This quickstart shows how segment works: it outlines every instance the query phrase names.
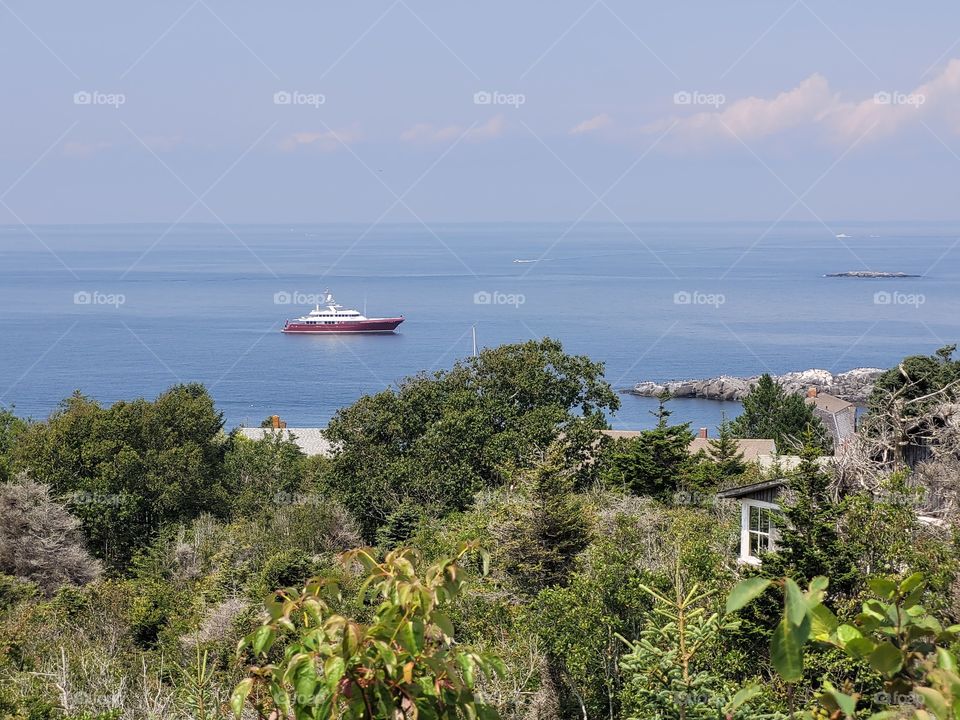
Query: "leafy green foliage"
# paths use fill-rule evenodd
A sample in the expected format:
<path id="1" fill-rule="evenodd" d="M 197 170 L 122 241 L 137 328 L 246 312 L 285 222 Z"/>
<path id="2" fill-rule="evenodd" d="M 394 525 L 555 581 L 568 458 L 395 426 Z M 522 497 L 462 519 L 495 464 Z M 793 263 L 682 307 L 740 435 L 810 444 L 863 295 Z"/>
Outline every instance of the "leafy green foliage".
<path id="1" fill-rule="evenodd" d="M 18 438 L 28 427 L 26 422 L 14 414 L 12 409 L 0 408 L 0 484 L 12 480 L 13 474 L 11 464 L 11 452 Z"/>
<path id="2" fill-rule="evenodd" d="M 270 504 L 287 502 L 308 491 L 303 485 L 305 474 L 305 458 L 294 441 L 279 434 L 268 433 L 264 438 L 254 441 L 237 434 L 232 435 L 232 442 L 224 457 L 223 471 L 226 485 L 230 490 L 231 514 L 235 516 L 253 516 Z"/>
<path id="3" fill-rule="evenodd" d="M 862 603 L 862 610 L 852 622 L 841 622 L 823 603 L 829 583 L 826 577 L 814 577 L 805 593 L 788 577 L 766 584 L 780 586 L 784 595 L 783 616 L 771 638 L 771 654 L 776 671 L 788 684 L 802 679 L 804 645 L 810 641 L 838 648 L 852 660 L 864 661 L 883 678 L 888 709 L 871 715 L 871 720 L 911 716 L 917 720 L 955 720 L 960 706 L 960 676 L 957 672 L 957 660 L 951 648 L 960 637 L 960 625 L 945 627 L 920 604 L 927 587 L 922 574 L 915 573 L 900 580 L 884 577 L 870 578 L 869 585 L 874 597 Z M 826 682 L 818 700 L 833 718 L 855 718 L 860 698 L 858 693 L 847 693 Z M 748 591 L 741 585 L 732 592 L 739 598 L 756 597 L 757 583 L 753 579 Z M 925 710 L 914 710 L 914 698 L 918 698 Z"/>
<path id="4" fill-rule="evenodd" d="M 501 486 L 516 470 L 532 467 L 543 450 L 562 432 L 567 439 L 569 458 L 580 461 L 586 458 L 596 439 L 595 431 L 606 426 L 603 410 L 617 408 L 620 400 L 602 377 L 603 366 L 583 356 L 566 355 L 558 341 L 547 339 L 485 350 L 479 356 L 457 363 L 451 370 L 407 378 L 395 389 L 364 397 L 338 413 L 329 424 L 327 435 L 339 448 L 324 479 L 327 492 L 340 499 L 359 521 L 365 539 L 375 541 L 377 531 L 406 500 L 431 515 L 438 516 L 469 507 L 477 490 Z"/>
<path id="5" fill-rule="evenodd" d="M 934 394 L 960 381 L 960 362 L 952 358 L 957 345 L 948 345 L 937 350 L 933 356 L 910 356 L 905 358 L 895 367 L 882 374 L 874 383 L 874 389 L 869 401 L 869 406 L 872 411 L 880 411 L 884 409 L 891 398 L 895 396 L 902 412 L 905 417 L 916 417 L 924 413 L 937 399 Z"/>
<path id="6" fill-rule="evenodd" d="M 360 562 L 367 576 L 362 588 L 380 602 L 368 624 L 336 614 L 329 603 L 336 600 L 337 586 L 318 577 L 309 581 L 302 591 L 290 588 L 279 591 L 265 602 L 270 619 L 241 642 L 240 648 L 249 650 L 255 658 L 268 659 L 278 638 L 285 641 L 281 660 L 251 667 L 249 677 L 238 685 L 230 702 L 237 716 L 248 698 L 263 716 L 273 707 L 285 716 L 295 712 L 297 717 L 376 719 L 381 718 L 497 718 L 497 712 L 474 693 L 479 676 L 503 670 L 499 660 L 461 649 L 454 642 L 454 628 L 443 608 L 459 595 L 465 579 L 460 562 L 473 546 L 463 546 L 457 555 L 427 568 L 421 579 L 414 564 L 415 556 L 409 549 L 392 550 L 381 563 L 367 549 L 347 553 L 344 560 Z"/>
<path id="7" fill-rule="evenodd" d="M 780 453 L 791 453 L 800 446 L 807 428 L 811 428 L 815 438 L 814 444 L 824 451 L 831 450 L 831 443 L 825 427 L 815 415 L 812 407 L 799 395 L 789 394 L 768 374 L 764 374 L 743 400 L 743 412 L 731 424 L 732 433 L 739 438 L 768 438 L 774 439 Z"/>
<path id="8" fill-rule="evenodd" d="M 162 393 L 155 401 L 119 402 L 106 409 L 76 393 L 45 422 L 32 425 L 20 437 L 14 452 L 16 468 L 27 471 L 35 480 L 50 485 L 54 494 L 65 497 L 72 512 L 79 517 L 92 550 L 116 569 L 126 563 L 138 548 L 145 546 L 164 524 L 189 519 L 205 512 L 223 516 L 228 510 L 228 492 L 222 481 L 221 469 L 225 447 L 221 434 L 223 421 L 206 390 L 201 385 L 181 385 Z"/>

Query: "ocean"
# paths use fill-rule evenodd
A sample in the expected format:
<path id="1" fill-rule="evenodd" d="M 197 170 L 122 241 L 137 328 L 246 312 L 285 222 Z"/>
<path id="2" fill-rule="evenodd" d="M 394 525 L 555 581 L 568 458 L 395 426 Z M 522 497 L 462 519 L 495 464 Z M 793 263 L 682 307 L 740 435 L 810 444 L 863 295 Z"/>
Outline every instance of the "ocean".
<path id="1" fill-rule="evenodd" d="M 889 367 L 906 354 L 928 353 L 960 337 L 960 224 L 848 222 L 827 227 L 819 223 L 618 224 L 592 223 L 339 225 L 144 225 L 0 226 L 0 403 L 25 417 L 44 418 L 75 389 L 103 403 L 156 395 L 176 382 L 204 382 L 229 425 L 257 425 L 274 413 L 293 426 L 323 426 L 342 407 L 422 370 L 437 371 L 472 353 L 472 327 L 481 348 L 547 336 L 562 340 L 565 350 L 605 362 L 607 381 L 620 390 L 640 381 L 783 372 L 817 367 L 837 372 L 860 366 Z M 341 304 L 375 315 L 405 315 L 397 335 L 287 336 L 279 332 L 285 319 L 305 314 L 313 297 L 329 288 Z M 711 428 L 739 411 L 739 404 L 675 399 L 672 420 Z M 615 428 L 651 427 L 656 400 L 623 395 L 621 409 L 609 419 Z M 916 274 L 921 278 L 883 279 L 826 278 L 825 273 L 865 269 Z"/>

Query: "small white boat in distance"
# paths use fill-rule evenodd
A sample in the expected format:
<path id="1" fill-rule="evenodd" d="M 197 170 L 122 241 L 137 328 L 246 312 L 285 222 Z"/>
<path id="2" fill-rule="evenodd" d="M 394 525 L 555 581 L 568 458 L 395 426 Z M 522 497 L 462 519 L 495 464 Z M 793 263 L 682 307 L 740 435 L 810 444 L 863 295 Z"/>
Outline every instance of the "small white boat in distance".
<path id="1" fill-rule="evenodd" d="M 836 238 L 841 239 L 848 239 L 853 237 L 849 235 L 844 233 L 840 233 L 835 236 Z"/>
<path id="2" fill-rule="evenodd" d="M 521 264 L 534 263 L 538 261 L 539 260 L 533 259 L 515 259 L 514 258 L 513 263 Z"/>

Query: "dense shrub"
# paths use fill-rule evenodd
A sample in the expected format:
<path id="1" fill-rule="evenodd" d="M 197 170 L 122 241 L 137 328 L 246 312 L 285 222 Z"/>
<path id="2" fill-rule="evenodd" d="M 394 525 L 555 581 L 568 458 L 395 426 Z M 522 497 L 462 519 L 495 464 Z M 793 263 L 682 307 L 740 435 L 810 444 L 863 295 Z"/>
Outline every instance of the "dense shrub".
<path id="1" fill-rule="evenodd" d="M 0 484 L 0 572 L 34 583 L 48 596 L 64 585 L 82 585 L 95 579 L 100 573 L 100 566 L 85 549 L 79 520 L 68 512 L 64 505 L 51 499 L 48 487 L 21 476 L 17 481 Z"/>

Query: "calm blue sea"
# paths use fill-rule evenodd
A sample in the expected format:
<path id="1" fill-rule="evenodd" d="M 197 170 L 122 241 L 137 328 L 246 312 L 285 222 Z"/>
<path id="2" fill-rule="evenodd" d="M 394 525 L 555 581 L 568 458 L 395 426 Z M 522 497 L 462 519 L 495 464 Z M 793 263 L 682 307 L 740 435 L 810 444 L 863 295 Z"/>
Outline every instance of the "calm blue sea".
<path id="1" fill-rule="evenodd" d="M 200 381 L 210 389 L 230 425 L 259 423 L 266 415 L 279 414 L 293 426 L 323 426 L 337 409 L 418 371 L 445 368 L 471 351 L 471 325 L 482 347 L 553 335 L 569 350 L 605 362 L 608 381 L 620 389 L 640 380 L 781 372 L 816 367 L 839 371 L 859 366 L 890 366 L 905 354 L 927 353 L 960 337 L 960 224 L 781 224 L 771 230 L 767 224 L 553 224 L 522 224 L 285 226 L 147 225 L 0 227 L 0 403 L 34 419 L 47 416 L 61 399 L 78 389 L 104 403 L 140 396 L 152 397 L 175 382 Z M 376 315 L 404 314 L 407 319 L 396 336 L 286 337 L 279 332 L 284 320 L 309 309 L 283 300 L 305 300 L 328 287 L 342 304 Z M 713 428 L 724 413 L 734 417 L 739 405 L 676 399 L 673 418 Z M 649 427 L 654 401 L 624 395 L 612 425 L 621 428 Z M 871 280 L 824 278 L 824 273 L 864 269 L 923 274 L 919 279 Z"/>

